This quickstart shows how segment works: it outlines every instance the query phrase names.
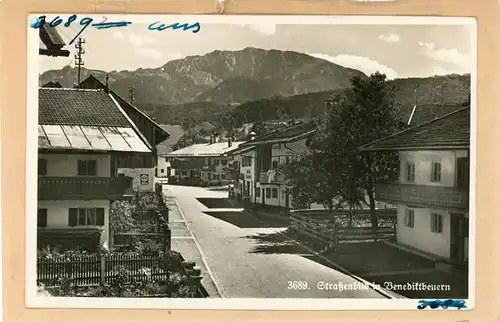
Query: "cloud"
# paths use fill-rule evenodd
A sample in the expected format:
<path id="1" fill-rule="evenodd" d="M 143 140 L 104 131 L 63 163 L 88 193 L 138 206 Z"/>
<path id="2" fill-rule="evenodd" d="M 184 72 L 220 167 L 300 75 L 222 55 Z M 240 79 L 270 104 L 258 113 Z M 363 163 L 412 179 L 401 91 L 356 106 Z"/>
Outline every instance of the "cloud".
<path id="1" fill-rule="evenodd" d="M 352 68 L 361 71 L 367 75 L 371 75 L 377 71 L 386 75 L 388 79 L 393 79 L 399 77 L 398 73 L 393 69 L 376 61 L 366 57 L 362 56 L 349 55 L 345 55 L 329 56 L 329 55 L 313 53 L 308 55 L 318 58 L 326 60 L 345 67 Z"/>
<path id="2" fill-rule="evenodd" d="M 253 24 L 248 26 L 250 27 L 250 28 L 262 34 L 267 35 L 273 35 L 276 31 L 276 25 L 274 24 Z"/>
<path id="3" fill-rule="evenodd" d="M 460 66 L 460 70 L 464 72 L 470 72 L 472 65 L 471 57 L 458 51 L 456 48 L 436 48 L 435 44 L 429 43 L 419 42 L 419 44 L 424 50 L 424 54 L 430 58 L 437 61 L 445 63 L 451 63 Z"/>
<path id="4" fill-rule="evenodd" d="M 163 58 L 163 54 L 159 51 L 155 49 L 146 47 L 141 47 L 143 48 L 139 48 L 136 50 L 136 54 L 140 56 L 155 59 L 161 59 Z"/>
<path id="5" fill-rule="evenodd" d="M 400 38 L 400 36 L 393 33 L 392 33 L 388 35 L 380 35 L 378 39 L 389 43 L 395 43 L 399 42 Z"/>

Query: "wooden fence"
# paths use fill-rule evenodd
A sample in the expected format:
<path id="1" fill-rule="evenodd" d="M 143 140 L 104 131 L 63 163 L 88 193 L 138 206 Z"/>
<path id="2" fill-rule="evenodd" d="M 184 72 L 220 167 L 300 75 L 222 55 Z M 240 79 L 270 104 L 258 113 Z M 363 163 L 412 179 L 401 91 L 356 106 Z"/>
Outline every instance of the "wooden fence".
<path id="1" fill-rule="evenodd" d="M 49 286 L 55 283 L 59 277 L 70 278 L 75 285 L 83 286 L 105 284 L 112 282 L 116 277 L 116 272 L 114 268 L 121 266 L 130 271 L 134 277 L 140 280 L 145 280 L 149 278 L 153 278 L 157 280 L 164 280 L 168 278 L 168 272 L 160 268 L 160 263 L 158 257 L 120 254 L 115 254 L 111 255 L 85 255 L 75 256 L 68 258 L 37 259 L 37 283 Z M 149 270 L 148 275 L 144 274 L 143 269 L 145 268 Z"/>
<path id="2" fill-rule="evenodd" d="M 374 233 L 372 227 L 343 227 L 335 223 L 335 215 L 324 213 L 307 212 L 306 214 L 299 212 L 290 212 L 290 228 L 300 233 L 325 243 L 336 245 L 343 243 L 369 241 L 376 240 L 384 240 L 395 239 L 396 235 L 396 230 L 395 226 L 378 227 Z"/>
<path id="3" fill-rule="evenodd" d="M 102 285 L 111 283 L 117 278 L 119 273 L 115 268 L 121 266 L 131 272 L 131 276 L 140 281 L 164 281 L 169 279 L 169 271 L 160 267 L 160 258 L 152 256 L 142 256 L 122 254 L 113 254 L 111 255 L 81 255 L 70 258 L 61 258 L 37 259 L 37 284 L 42 284 L 48 287 L 53 286 L 57 283 L 58 278 L 66 278 L 71 279 L 74 284 L 78 286 L 85 286 Z M 183 271 L 197 288 L 198 293 L 200 297 L 204 297 L 208 296 L 206 291 L 201 284 L 202 277 L 200 268 L 195 266 L 195 262 L 186 262 L 183 257 L 179 254 L 181 267 Z"/>

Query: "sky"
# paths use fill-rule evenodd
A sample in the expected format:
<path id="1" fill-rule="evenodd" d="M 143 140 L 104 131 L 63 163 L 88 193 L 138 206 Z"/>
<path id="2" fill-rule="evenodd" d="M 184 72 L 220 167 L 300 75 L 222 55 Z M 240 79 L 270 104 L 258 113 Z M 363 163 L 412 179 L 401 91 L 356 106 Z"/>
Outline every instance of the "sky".
<path id="1" fill-rule="evenodd" d="M 288 24 L 275 24 L 270 19 L 260 24 L 249 24 L 239 23 L 227 24 L 201 23 L 201 30 L 197 33 L 179 30 L 152 31 L 148 29 L 149 23 L 134 23 L 127 27 L 98 30 L 89 26 L 81 36 L 85 39 L 83 60 L 86 68 L 108 71 L 135 70 L 139 68 L 157 68 L 172 60 L 194 55 L 203 55 L 216 50 L 239 50 L 249 47 L 296 51 L 327 60 L 343 66 L 357 69 L 368 75 L 376 71 L 384 73 L 390 78 L 425 77 L 436 75 L 471 73 L 474 64 L 471 50 L 473 38 L 472 27 L 465 25 L 378 25 Z M 74 67 L 74 44 L 69 47 L 72 53 L 68 58 L 40 56 L 40 73 L 52 69 L 60 69 L 68 64 Z M 69 27 L 59 26 L 58 30 L 67 44 L 76 35 L 80 27 L 76 24 Z M 195 21 L 182 21 L 190 23 Z"/>

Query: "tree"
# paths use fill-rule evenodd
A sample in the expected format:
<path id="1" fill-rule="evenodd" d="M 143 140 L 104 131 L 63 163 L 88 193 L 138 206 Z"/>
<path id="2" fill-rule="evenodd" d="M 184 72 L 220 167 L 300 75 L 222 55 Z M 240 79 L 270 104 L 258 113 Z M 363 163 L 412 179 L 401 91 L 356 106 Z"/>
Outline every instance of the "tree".
<path id="1" fill-rule="evenodd" d="M 317 133 L 311 140 L 310 151 L 302 164 L 311 168 L 300 172 L 288 171 L 292 178 L 292 190 L 300 190 L 303 195 L 314 196 L 331 209 L 348 206 L 352 215 L 354 209 L 366 204 L 370 209 L 372 227 L 375 231 L 379 227 L 374 195 L 374 182 L 381 180 L 394 180 L 398 174 L 395 165 L 397 161 L 397 155 L 391 154 L 364 154 L 359 151 L 360 146 L 397 132 L 401 127 L 398 105 L 394 98 L 395 94 L 395 88 L 387 83 L 385 74 L 376 73 L 364 78 L 357 76 L 351 79 L 351 87 L 330 98 L 327 105 L 327 111 L 319 123 Z M 306 189 L 300 183 L 310 179 L 311 186 Z M 315 202 L 314 198 L 309 198 L 309 201 Z M 310 188 L 317 192 L 311 192 Z"/>

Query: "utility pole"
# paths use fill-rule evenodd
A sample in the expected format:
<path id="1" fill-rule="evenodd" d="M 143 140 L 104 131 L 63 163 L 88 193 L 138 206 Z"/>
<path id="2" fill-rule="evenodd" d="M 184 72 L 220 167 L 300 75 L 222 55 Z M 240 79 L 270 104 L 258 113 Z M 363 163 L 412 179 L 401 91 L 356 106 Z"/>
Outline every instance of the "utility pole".
<path id="1" fill-rule="evenodd" d="M 77 52 L 75 55 L 75 64 L 77 67 L 77 82 L 78 86 L 80 84 L 81 74 L 81 67 L 84 66 L 84 62 L 82 58 L 82 55 L 86 53 L 83 47 L 83 44 L 85 44 L 85 40 L 81 38 L 80 37 L 75 45 L 76 50 L 77 48 Z"/>
<path id="2" fill-rule="evenodd" d="M 129 90 L 129 96 L 130 104 L 134 105 L 133 104 L 135 97 L 135 89 L 132 87 L 130 87 Z"/>

